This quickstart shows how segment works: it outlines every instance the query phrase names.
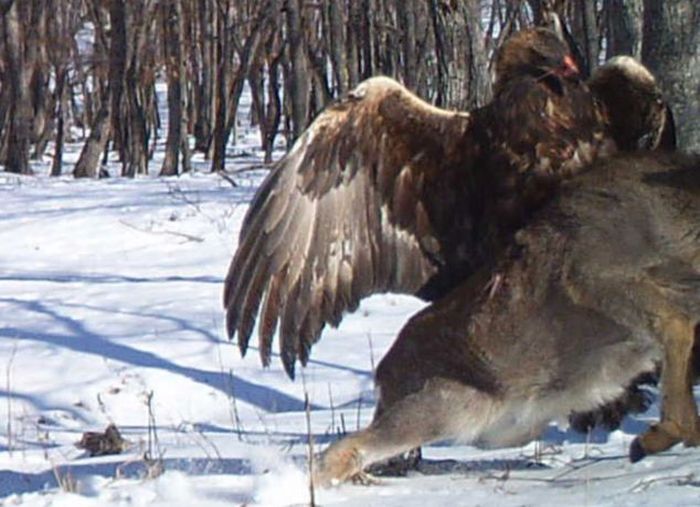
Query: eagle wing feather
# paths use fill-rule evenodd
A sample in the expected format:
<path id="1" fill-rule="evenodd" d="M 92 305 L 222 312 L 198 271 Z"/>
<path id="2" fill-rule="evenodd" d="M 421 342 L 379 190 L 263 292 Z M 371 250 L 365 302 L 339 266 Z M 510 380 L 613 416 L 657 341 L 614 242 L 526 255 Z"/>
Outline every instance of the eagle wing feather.
<path id="1" fill-rule="evenodd" d="M 255 197 L 244 220 L 237 251 L 231 263 L 225 283 L 224 303 L 227 313 L 227 330 L 230 336 L 236 335 L 242 353 L 246 352 L 259 311 L 259 348 L 263 364 L 270 364 L 272 337 L 279 328 L 279 348 L 286 371 L 293 377 L 295 360 L 306 362 L 310 350 L 326 324 L 338 325 L 344 312 L 354 310 L 362 298 L 377 292 L 415 293 L 436 272 L 436 261 L 441 254 L 434 222 L 429 217 L 425 182 L 464 165 L 454 158 L 463 152 L 457 148 L 470 135 L 471 115 L 434 108 L 389 78 L 373 78 L 361 84 L 344 100 L 322 112 L 283 159 L 272 170 Z M 444 192 L 458 191 L 442 186 Z M 441 199 L 433 193 L 428 199 Z"/>
<path id="2" fill-rule="evenodd" d="M 237 337 L 241 352 L 245 354 L 257 319 L 260 356 L 264 364 L 270 364 L 273 337 L 279 329 L 278 347 L 287 373 L 293 377 L 296 359 L 305 364 L 325 325 L 338 325 L 344 313 L 356 309 L 361 299 L 376 292 L 412 293 L 431 301 L 441 297 L 492 260 L 517 229 L 556 192 L 559 183 L 599 157 L 624 148 L 673 149 L 673 125 L 653 77 L 638 63 L 623 59 L 602 66 L 590 82 L 592 90 L 558 62 L 566 62 L 567 48 L 548 31 L 534 30 L 517 33 L 504 47 L 497 62 L 496 94 L 490 103 L 469 113 L 452 112 L 429 105 L 392 79 L 383 77 L 366 80 L 341 101 L 323 111 L 272 170 L 256 194 L 244 220 L 237 249 L 226 276 L 224 296 L 228 335 Z M 532 67 L 534 53 L 547 60 L 546 68 Z M 641 112 L 634 117 L 640 128 L 629 128 L 632 109 Z"/>

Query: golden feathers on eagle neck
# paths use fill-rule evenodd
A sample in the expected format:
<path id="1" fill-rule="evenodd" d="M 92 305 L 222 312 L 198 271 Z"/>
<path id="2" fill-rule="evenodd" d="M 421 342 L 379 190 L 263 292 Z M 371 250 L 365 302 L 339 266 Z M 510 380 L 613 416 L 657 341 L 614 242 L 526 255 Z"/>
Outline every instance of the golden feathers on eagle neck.
<path id="1" fill-rule="evenodd" d="M 257 319 L 260 359 L 269 365 L 273 335 L 279 327 L 279 350 L 286 370 L 291 377 L 298 358 L 304 365 L 325 324 L 337 325 L 346 311 L 354 311 L 361 299 L 374 293 L 391 292 L 414 294 L 429 300 L 437 299 L 481 267 L 489 264 L 518 227 L 555 191 L 560 180 L 576 172 L 609 149 L 603 114 L 585 83 L 581 82 L 565 45 L 548 30 L 536 29 L 518 33 L 505 43 L 497 59 L 496 93 L 491 103 L 465 114 L 433 107 L 390 78 L 378 77 L 363 82 L 343 99 L 323 111 L 271 171 L 254 198 L 244 220 L 237 249 L 226 277 L 224 298 L 229 336 L 237 335 L 240 351 L 245 353 Z"/>

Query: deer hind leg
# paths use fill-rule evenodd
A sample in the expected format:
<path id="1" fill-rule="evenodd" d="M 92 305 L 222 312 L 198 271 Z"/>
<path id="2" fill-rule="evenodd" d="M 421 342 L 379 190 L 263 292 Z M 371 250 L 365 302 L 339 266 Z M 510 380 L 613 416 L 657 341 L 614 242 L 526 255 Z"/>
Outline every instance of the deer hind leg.
<path id="1" fill-rule="evenodd" d="M 422 457 L 422 451 L 421 447 L 416 447 L 384 460 L 378 461 L 369 466 L 365 469 L 371 476 L 378 477 L 401 477 L 405 476 L 411 471 L 418 470 Z M 391 407 L 391 402 L 388 403 L 383 396 L 379 396 L 374 416 L 375 421 L 383 415 L 387 408 L 387 406 Z"/>
<path id="2" fill-rule="evenodd" d="M 647 455 L 663 451 L 682 441 L 686 446 L 696 446 L 700 444 L 700 428 L 696 403 L 693 394 L 694 371 L 693 366 L 693 351 L 695 336 L 695 326 L 689 319 L 682 316 L 674 316 L 663 320 L 662 329 L 662 336 L 664 352 L 661 381 L 662 402 L 661 421 L 634 440 L 630 449 L 630 458 L 634 463 Z"/>
<path id="3" fill-rule="evenodd" d="M 314 471 L 314 484 L 324 487 L 360 477 L 363 470 L 371 464 L 390 458 L 429 442 L 458 437 L 454 427 L 455 417 L 461 416 L 460 420 L 470 426 L 474 435 L 478 434 L 488 424 L 485 415 L 489 413 L 488 407 L 493 405 L 493 399 L 488 395 L 471 388 L 462 386 L 457 389 L 439 387 L 433 384 L 394 403 L 377 414 L 368 428 L 345 437 L 329 446 L 317 461 L 317 467 Z"/>

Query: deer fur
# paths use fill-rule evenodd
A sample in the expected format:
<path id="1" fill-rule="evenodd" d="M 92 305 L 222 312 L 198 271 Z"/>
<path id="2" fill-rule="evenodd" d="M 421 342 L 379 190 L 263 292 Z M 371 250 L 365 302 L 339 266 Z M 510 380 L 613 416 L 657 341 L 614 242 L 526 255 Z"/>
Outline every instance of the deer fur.
<path id="1" fill-rule="evenodd" d="M 517 234 L 514 242 L 502 257 L 409 320 L 376 370 L 378 403 L 373 422 L 365 429 L 345 437 L 330 446 L 319 459 L 314 479 L 321 486 L 352 478 L 371 464 L 432 441 L 455 440 L 485 447 L 521 445 L 537 437 L 550 421 L 596 408 L 619 397 L 636 377 L 661 367 L 662 420 L 635 440 L 630 454 L 633 459 L 664 450 L 679 442 L 696 446 L 700 441 L 697 408 L 692 394 L 694 342 L 700 336 L 700 160 L 679 155 L 627 155 L 597 163 L 595 168 L 566 184 L 558 197 Z"/>

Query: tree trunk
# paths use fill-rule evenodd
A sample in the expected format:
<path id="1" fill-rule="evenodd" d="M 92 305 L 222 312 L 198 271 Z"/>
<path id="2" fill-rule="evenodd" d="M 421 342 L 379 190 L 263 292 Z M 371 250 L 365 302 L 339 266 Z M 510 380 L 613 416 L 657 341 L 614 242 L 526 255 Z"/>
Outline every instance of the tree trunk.
<path id="1" fill-rule="evenodd" d="M 24 33 L 21 20 L 22 16 L 20 10 L 30 7 L 16 0 L 3 17 L 7 70 L 6 74 L 10 96 L 10 106 L 9 130 L 7 140 L 6 171 L 21 174 L 28 174 L 32 172 L 29 166 L 30 139 L 32 132 L 32 118 L 33 118 L 29 83 L 30 73 L 24 58 Z"/>
<path id="2" fill-rule="evenodd" d="M 292 123 L 291 137 L 296 140 L 306 127 L 309 113 L 309 66 L 307 61 L 302 29 L 302 4 L 300 0 L 286 0 L 286 22 L 288 41 L 289 58 L 291 67 L 290 80 L 288 90 L 290 94 Z"/>
<path id="3" fill-rule="evenodd" d="M 436 66 L 436 88 L 435 105 L 441 107 L 445 106 L 448 84 L 449 64 L 447 60 L 448 56 L 447 52 L 445 28 L 444 18 L 440 15 L 439 9 L 438 0 L 429 0 L 429 9 L 434 39 L 434 46 Z"/>
<path id="4" fill-rule="evenodd" d="M 195 150 L 208 154 L 211 145 L 213 125 L 213 116 L 214 84 L 216 80 L 216 67 L 214 55 L 215 50 L 213 29 L 216 25 L 216 9 L 211 7 L 211 0 L 197 0 L 199 22 L 198 29 L 199 41 L 198 45 L 200 69 L 195 86 L 196 114 L 194 129 L 195 145 Z"/>
<path id="5" fill-rule="evenodd" d="M 212 172 L 224 171 L 225 155 L 225 149 L 227 141 L 226 133 L 229 78 L 231 71 L 231 62 L 233 55 L 232 42 L 229 28 L 232 23 L 232 6 L 226 1 L 223 7 L 219 7 L 221 11 L 217 25 L 217 35 L 218 43 L 216 63 L 218 68 L 214 97 L 215 101 L 214 112 L 214 129 L 212 135 Z"/>
<path id="6" fill-rule="evenodd" d="M 154 3 L 142 0 L 131 0 L 128 4 L 128 24 L 130 32 L 127 49 L 128 63 L 126 70 L 124 95 L 122 99 L 120 116 L 122 125 L 122 141 L 124 145 L 122 152 L 122 175 L 132 177 L 138 174 L 146 174 L 148 170 L 148 144 L 149 138 L 148 115 L 146 109 L 147 101 L 143 98 L 148 96 L 153 79 L 149 77 L 149 67 L 157 65 L 155 59 L 151 60 L 155 48 L 154 44 L 150 45 L 148 36 L 152 18 L 157 11 L 153 10 Z"/>
<path id="7" fill-rule="evenodd" d="M 571 9 L 571 22 L 573 39 L 579 51 L 581 71 L 584 76 L 589 76 L 598 64 L 599 46 L 599 33 L 596 12 L 597 0 L 574 0 Z"/>
<path id="8" fill-rule="evenodd" d="M 668 0 L 661 2 L 654 0 L 645 0 L 644 22 L 642 55 L 643 61 L 655 74 L 675 116 L 679 147 L 686 150 L 700 151 L 700 102 L 699 98 L 700 82 L 700 6 L 696 0 Z"/>
<path id="9" fill-rule="evenodd" d="M 124 82 L 127 69 L 128 46 L 127 31 L 127 16 L 125 0 L 109 0 L 109 21 L 110 25 L 109 46 L 109 64 L 108 79 L 111 120 L 111 132 L 114 145 L 119 152 L 122 163 L 126 164 L 126 133 L 127 125 L 122 114 L 122 100 L 124 88 Z"/>
<path id="10" fill-rule="evenodd" d="M 641 59 L 643 8 L 642 0 L 605 0 L 605 7 L 607 34 L 606 60 L 616 55 L 630 55 Z"/>
<path id="11" fill-rule="evenodd" d="M 355 1 L 350 1 L 348 7 L 347 33 L 346 42 L 346 56 L 348 84 L 348 88 L 353 88 L 358 84 L 360 77 L 360 56 L 359 45 L 361 16 L 359 12 L 359 2 Z"/>
<path id="12" fill-rule="evenodd" d="M 261 46 L 262 32 L 269 26 L 269 17 L 276 12 L 274 8 L 275 2 L 268 1 L 260 5 L 249 21 L 250 28 L 243 45 L 235 34 L 223 41 L 223 47 L 221 73 L 217 87 L 217 97 L 216 120 L 213 138 L 214 142 L 214 151 L 212 159 L 212 171 L 224 171 L 225 148 L 236 121 L 236 114 L 245 82 L 249 73 L 250 64 L 259 57 L 258 52 Z M 229 63 L 232 58 L 232 50 L 235 45 L 239 64 L 235 72 L 231 72 Z M 228 33 L 225 27 L 230 25 L 232 18 L 228 17 L 224 22 L 223 33 Z"/>
<path id="13" fill-rule="evenodd" d="M 272 160 L 272 154 L 274 147 L 274 141 L 278 131 L 281 119 L 282 107 L 280 96 L 280 85 L 279 81 L 280 67 L 283 56 L 285 50 L 283 41 L 279 30 L 275 30 L 270 39 L 267 46 L 268 63 L 267 76 L 267 104 L 264 113 L 264 117 L 261 117 L 260 122 L 263 135 L 263 147 L 265 154 L 265 163 L 270 163 Z"/>
<path id="14" fill-rule="evenodd" d="M 57 71 L 56 80 L 56 115 L 57 121 L 55 147 L 51 170 L 51 176 L 60 176 L 62 171 L 62 164 L 64 141 L 64 121 L 65 113 L 64 109 L 65 97 L 65 87 L 67 72 L 67 68 L 62 68 Z"/>
<path id="15" fill-rule="evenodd" d="M 25 64 L 30 70 L 30 92 L 32 107 L 32 130 L 31 141 L 36 144 L 31 159 L 40 159 L 48 143 L 49 138 L 53 132 L 55 122 L 51 114 L 52 106 L 52 95 L 49 90 L 49 81 L 48 60 L 46 44 L 47 38 L 47 0 L 31 0 L 32 9 L 27 36 L 26 51 L 27 55 Z"/>
<path id="16" fill-rule="evenodd" d="M 73 176 L 77 178 L 90 177 L 94 178 L 99 175 L 98 168 L 100 162 L 100 158 L 105 149 L 110 136 L 111 124 L 111 113 L 106 99 L 102 107 L 97 114 L 91 128 L 91 132 L 83 147 L 77 163 L 74 168 Z"/>
<path id="17" fill-rule="evenodd" d="M 480 0 L 467 0 L 448 10 L 436 0 L 430 0 L 429 12 L 434 38 L 434 45 L 436 68 L 434 72 L 436 76 L 435 89 L 435 103 L 440 106 L 463 110 L 469 110 L 484 105 L 489 99 L 491 95 L 487 53 L 484 42 L 484 36 L 479 19 L 480 7 Z"/>
<path id="18" fill-rule="evenodd" d="M 398 3 L 397 10 L 399 26 L 402 33 L 402 59 L 403 63 L 402 68 L 402 76 L 404 83 L 409 89 L 416 90 L 417 83 L 418 67 L 416 47 L 418 37 L 416 27 L 416 7 L 415 0 L 406 0 Z"/>
<path id="19" fill-rule="evenodd" d="M 469 47 L 468 58 L 469 73 L 468 82 L 468 92 L 466 104 L 449 104 L 453 107 L 459 106 L 463 109 L 471 109 L 483 106 L 491 99 L 491 78 L 489 72 L 489 62 L 484 35 L 480 21 L 480 0 L 468 0 L 463 3 L 463 17 L 467 33 L 465 39 Z M 459 59 L 461 55 L 455 54 L 452 58 Z"/>
<path id="20" fill-rule="evenodd" d="M 168 87 L 167 91 L 168 109 L 169 114 L 168 121 L 168 132 L 165 150 L 165 155 L 160 174 L 168 176 L 179 174 L 179 155 L 182 139 L 181 123 L 183 118 L 181 81 L 183 72 L 181 25 L 181 7 L 178 0 L 168 0 L 162 4 L 163 28 L 164 37 L 163 38 Z"/>
<path id="21" fill-rule="evenodd" d="M 345 49 L 346 48 L 345 37 L 346 24 L 344 13 L 343 2 L 331 1 L 329 5 L 330 43 L 332 67 L 335 79 L 336 95 L 343 95 L 348 89 L 348 73 Z"/>
<path id="22" fill-rule="evenodd" d="M 374 64 L 372 56 L 372 39 L 371 35 L 373 29 L 371 16 L 374 10 L 373 0 L 361 0 L 361 40 L 362 79 L 366 79 L 372 76 L 374 72 Z M 360 0 L 355 0 L 359 2 Z"/>

